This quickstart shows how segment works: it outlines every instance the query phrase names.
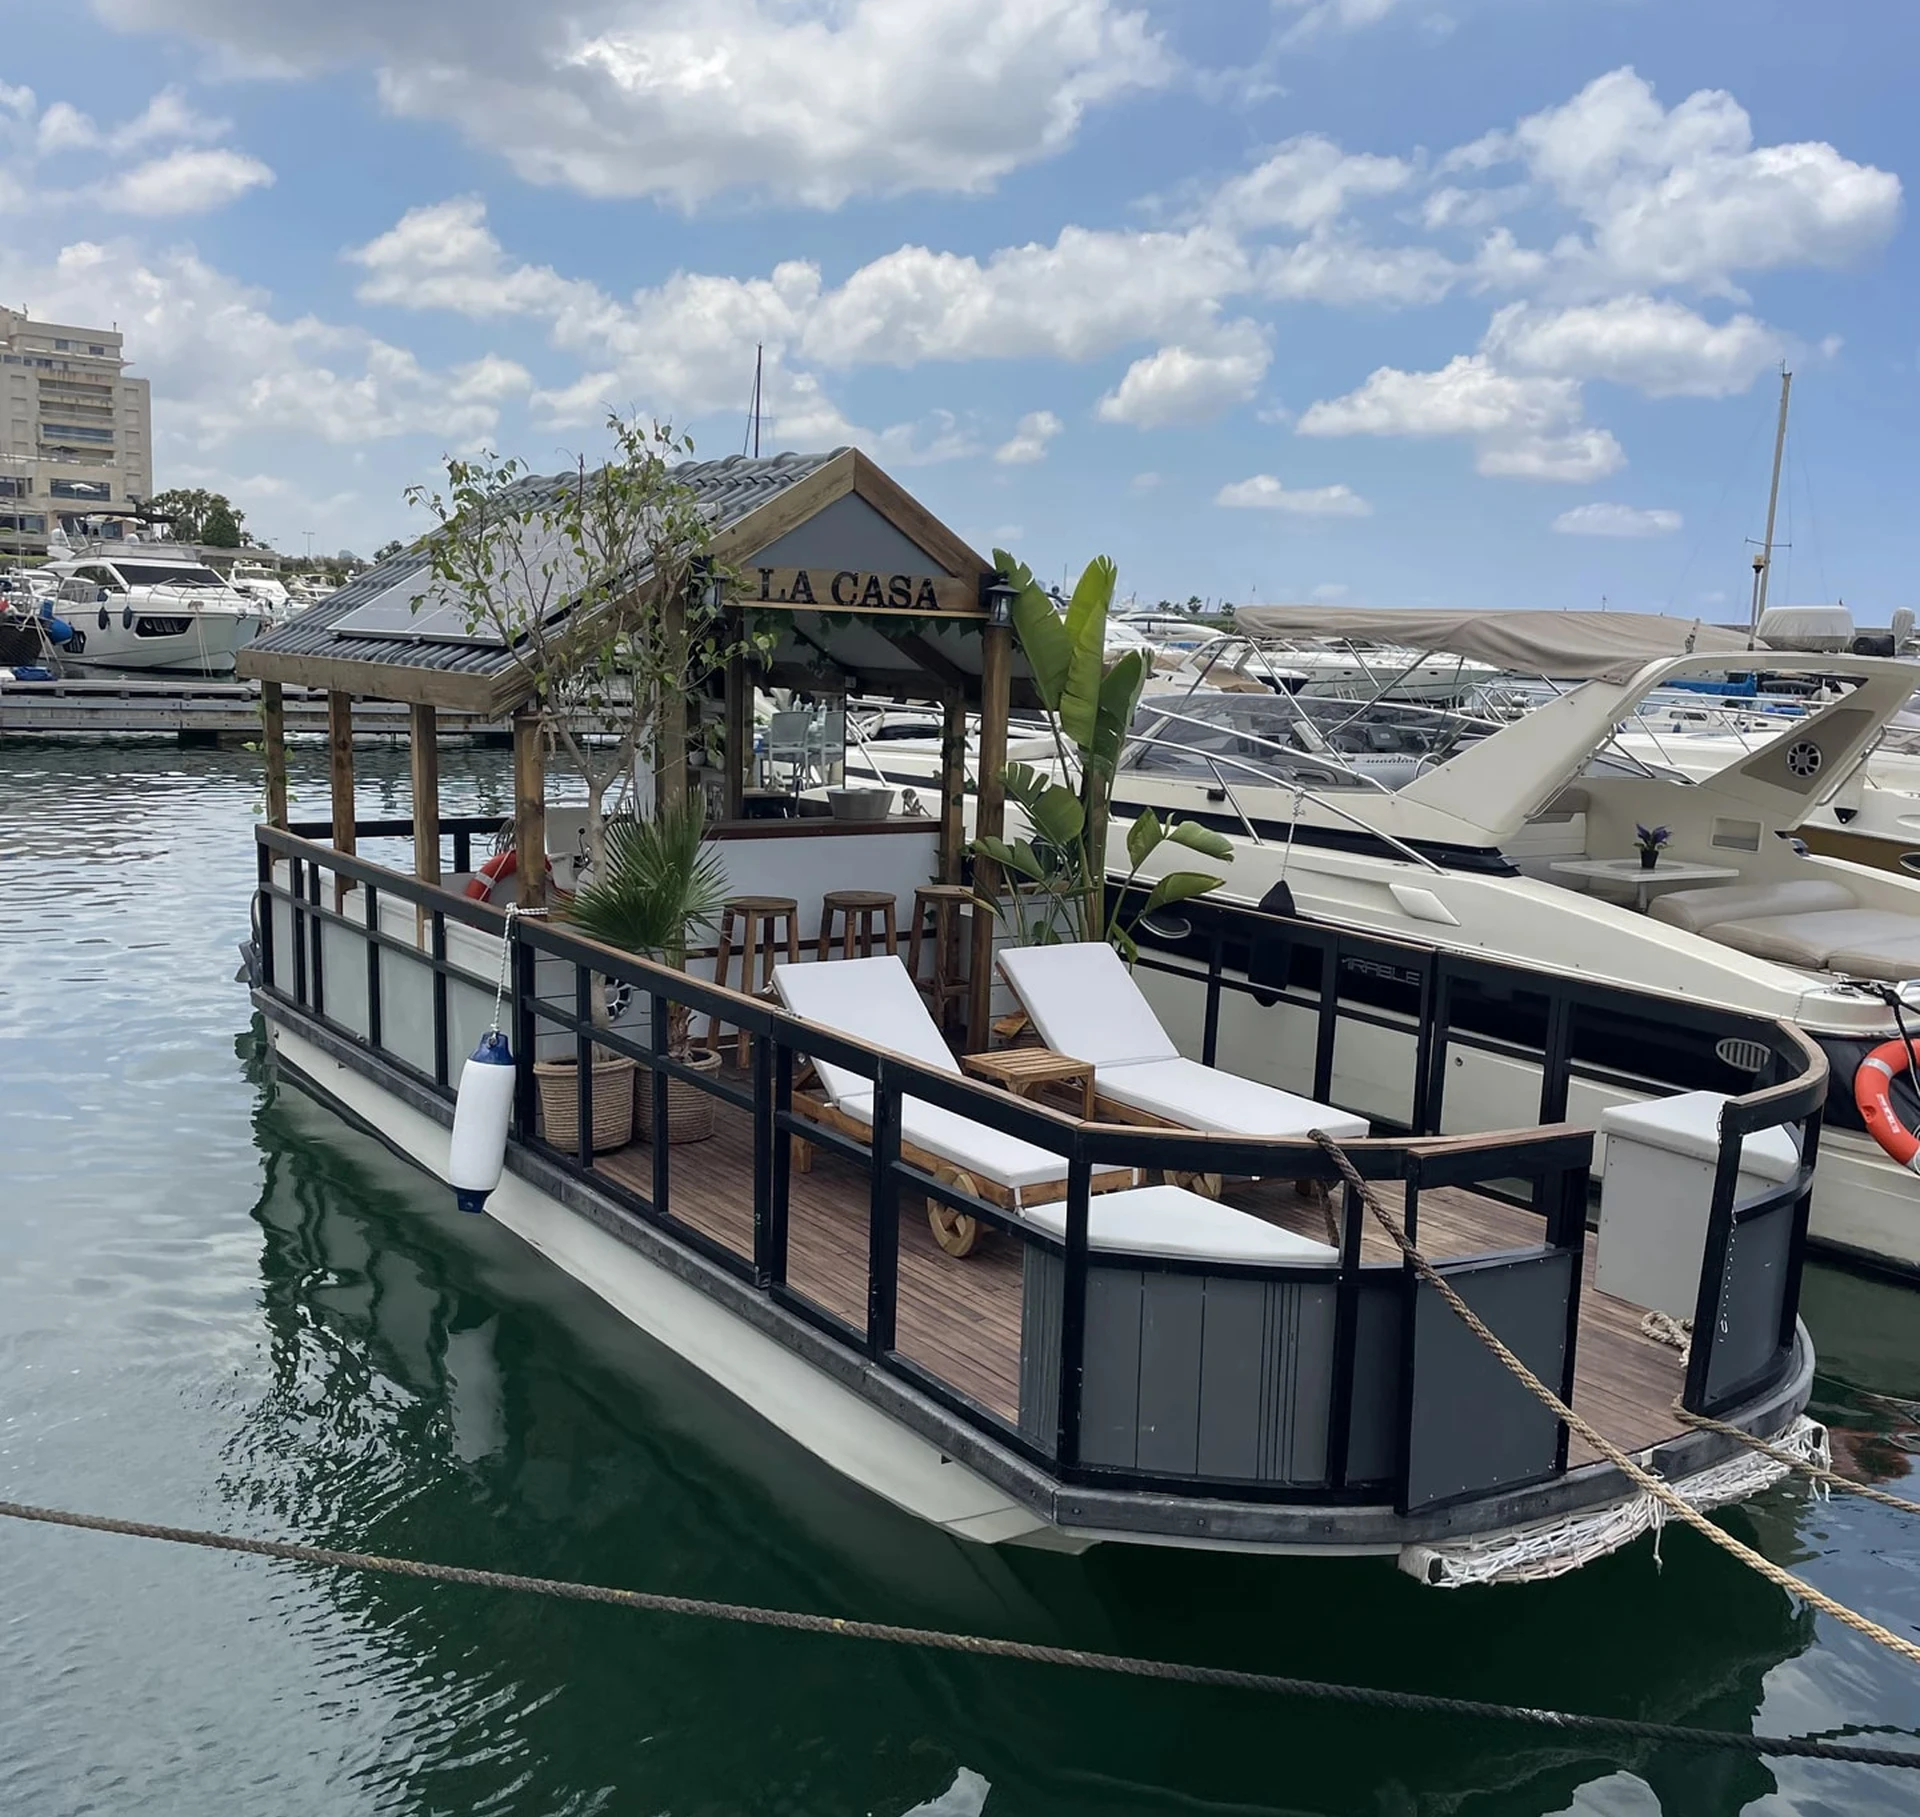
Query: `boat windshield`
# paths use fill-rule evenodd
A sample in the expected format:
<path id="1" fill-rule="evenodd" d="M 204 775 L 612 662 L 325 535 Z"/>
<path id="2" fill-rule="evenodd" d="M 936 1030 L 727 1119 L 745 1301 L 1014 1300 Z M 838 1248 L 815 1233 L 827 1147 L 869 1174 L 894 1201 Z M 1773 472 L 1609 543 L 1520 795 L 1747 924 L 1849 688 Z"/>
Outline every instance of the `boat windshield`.
<path id="1" fill-rule="evenodd" d="M 191 588 L 223 588 L 226 584 L 216 572 L 209 568 L 184 564 L 166 564 L 117 561 L 111 564 L 116 573 L 130 586 L 169 586 Z"/>
<path id="2" fill-rule="evenodd" d="M 1197 691 L 1182 695 L 1148 697 L 1135 712 L 1126 766 L 1140 772 L 1201 778 L 1255 787 L 1262 781 L 1319 788 L 1396 788 L 1448 758 L 1465 739 L 1481 736 L 1488 726 L 1467 716 L 1395 701 L 1366 703 L 1269 693 Z"/>

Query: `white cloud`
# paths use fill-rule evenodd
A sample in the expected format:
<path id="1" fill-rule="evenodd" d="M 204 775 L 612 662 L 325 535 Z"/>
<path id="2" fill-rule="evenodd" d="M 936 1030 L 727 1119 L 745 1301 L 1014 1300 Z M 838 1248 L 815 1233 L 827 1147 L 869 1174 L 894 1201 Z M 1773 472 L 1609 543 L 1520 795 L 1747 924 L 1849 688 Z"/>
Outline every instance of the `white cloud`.
<path id="1" fill-rule="evenodd" d="M 1271 358 L 1264 335 L 1255 322 L 1241 321 L 1228 324 L 1206 344 L 1194 349 L 1184 345 L 1166 346 L 1132 364 L 1114 390 L 1102 397 L 1097 406 L 1099 420 L 1146 429 L 1207 421 L 1248 400 L 1256 393 Z"/>
<path id="2" fill-rule="evenodd" d="M 1789 350 L 1786 338 L 1745 312 L 1717 325 L 1678 302 L 1631 294 L 1602 303 L 1552 311 L 1519 302 L 1496 312 L 1481 346 L 1500 366 L 1517 371 L 1621 383 L 1653 396 L 1720 397 L 1746 391 L 1760 373 L 1779 362 Z"/>
<path id="3" fill-rule="evenodd" d="M 1175 64 L 1142 12 L 1105 0 L 567 0 L 530 8 L 498 0 L 430 0 L 264 9 L 255 0 L 96 0 L 112 24 L 192 34 L 225 58 L 276 71 L 370 66 L 390 112 L 448 123 L 532 183 L 561 184 L 594 196 L 659 196 L 687 206 L 738 188 L 828 208 L 856 194 L 983 190 L 1008 173 L 1069 144 L 1089 109 L 1169 80 Z"/>
<path id="4" fill-rule="evenodd" d="M 1277 10 L 1295 9 L 1300 16 L 1282 37 L 1282 44 L 1292 48 L 1322 35 L 1360 30 L 1378 23 L 1396 8 L 1399 0 L 1274 0 Z"/>
<path id="5" fill-rule="evenodd" d="M 156 433 L 190 447 L 210 448 L 238 435 L 259 430 L 347 445 L 404 434 L 429 434 L 463 446 L 496 430 L 501 400 L 527 381 L 525 373 L 510 361 L 488 358 L 448 371 L 424 367 L 412 353 L 355 328 L 332 325 L 310 315 L 288 319 L 273 314 L 267 293 L 243 284 L 184 249 L 149 258 L 128 241 L 70 243 L 48 264 L 0 247 L 0 294 L 28 301 L 36 313 L 55 320 L 92 321 L 111 317 L 123 331 L 137 371 L 151 379 L 156 397 Z"/>
<path id="6" fill-rule="evenodd" d="M 1340 304 L 1361 303 L 1397 306 L 1428 305 L 1444 297 L 1461 275 L 1461 268 L 1437 250 L 1427 247 L 1378 247 L 1344 234 L 1317 233 L 1290 246 L 1267 248 L 1259 259 L 1257 278 L 1262 293 L 1276 300 Z"/>
<path id="7" fill-rule="evenodd" d="M 210 149 L 180 149 L 140 165 L 107 182 L 97 193 L 102 205 L 120 212 L 149 216 L 164 216 L 205 212 L 225 205 L 252 189 L 274 184 L 274 172 L 259 159 L 227 148 Z"/>
<path id="8" fill-rule="evenodd" d="M 1459 355 L 1438 371 L 1410 372 L 1390 367 L 1377 368 L 1360 387 L 1344 396 L 1314 403 L 1302 414 L 1296 433 L 1312 436 L 1464 437 L 1476 443 L 1476 467 L 1484 475 L 1574 481 L 1603 476 L 1624 464 L 1624 452 L 1609 432 L 1585 426 L 1579 383 L 1566 378 L 1517 375 L 1499 370 L 1484 354 Z"/>
<path id="9" fill-rule="evenodd" d="M 1551 529 L 1560 534 L 1621 539 L 1642 539 L 1672 534 L 1683 526 L 1683 518 L 1679 512 L 1660 508 L 1641 509 L 1615 503 L 1595 502 L 1565 511 L 1553 519 Z"/>
<path id="10" fill-rule="evenodd" d="M 1064 425 L 1059 416 L 1047 409 L 1023 415 L 1016 426 L 1013 436 L 995 450 L 994 459 L 1001 464 L 1016 465 L 1037 463 L 1045 458 L 1049 443 L 1063 431 Z"/>
<path id="11" fill-rule="evenodd" d="M 1316 488 L 1290 489 L 1273 475 L 1259 474 L 1242 481 L 1221 486 L 1213 502 L 1222 507 L 1278 511 L 1290 515 L 1320 517 L 1355 517 L 1371 515 L 1372 506 L 1345 484 L 1334 484 Z"/>
<path id="12" fill-rule="evenodd" d="M 1682 285 L 1731 293 L 1735 273 L 1799 266 L 1841 267 L 1886 243 L 1898 222 L 1902 185 L 1895 174 L 1850 161 L 1824 140 L 1755 147 L 1750 118 L 1729 93 L 1703 89 L 1665 110 L 1648 82 L 1629 67 L 1595 78 L 1570 101 L 1524 118 L 1511 131 L 1490 134 L 1444 159 L 1442 168 L 1485 170 L 1510 161 L 1523 164 L 1536 184 L 1587 226 L 1587 237 L 1569 236 L 1554 248 L 1553 259 L 1568 281 L 1607 288 Z"/>
<path id="13" fill-rule="evenodd" d="M 1303 134 L 1279 145 L 1257 165 L 1220 186 L 1210 210 L 1218 221 L 1244 229 L 1282 228 L 1301 233 L 1330 227 L 1347 212 L 1352 200 L 1392 194 L 1407 186 L 1415 174 L 1414 166 L 1399 158 L 1347 153 L 1335 142 L 1319 134 Z"/>

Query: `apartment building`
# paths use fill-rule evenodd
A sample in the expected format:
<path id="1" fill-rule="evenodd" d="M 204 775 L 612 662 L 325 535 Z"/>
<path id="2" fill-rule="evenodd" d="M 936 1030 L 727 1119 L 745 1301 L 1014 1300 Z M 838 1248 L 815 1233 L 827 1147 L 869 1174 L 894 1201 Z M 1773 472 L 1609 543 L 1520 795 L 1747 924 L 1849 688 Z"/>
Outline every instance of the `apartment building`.
<path id="1" fill-rule="evenodd" d="M 84 520 L 97 523 L 105 535 L 121 534 L 127 506 L 152 494 L 149 381 L 126 376 L 122 337 L 117 331 L 39 322 L 18 311 L 0 306 L 0 558 L 44 553 L 56 525 L 77 536 Z"/>

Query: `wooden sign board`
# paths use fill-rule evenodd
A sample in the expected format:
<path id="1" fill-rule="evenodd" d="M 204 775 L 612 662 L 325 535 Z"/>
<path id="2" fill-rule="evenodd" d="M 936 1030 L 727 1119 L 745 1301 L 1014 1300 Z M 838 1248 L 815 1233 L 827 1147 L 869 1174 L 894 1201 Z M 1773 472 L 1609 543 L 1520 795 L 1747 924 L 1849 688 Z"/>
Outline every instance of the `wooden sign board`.
<path id="1" fill-rule="evenodd" d="M 736 603 L 828 612 L 851 612 L 905 617 L 946 616 L 977 618 L 983 616 L 977 581 L 945 575 L 922 575 L 845 569 L 747 566 L 740 574 Z"/>

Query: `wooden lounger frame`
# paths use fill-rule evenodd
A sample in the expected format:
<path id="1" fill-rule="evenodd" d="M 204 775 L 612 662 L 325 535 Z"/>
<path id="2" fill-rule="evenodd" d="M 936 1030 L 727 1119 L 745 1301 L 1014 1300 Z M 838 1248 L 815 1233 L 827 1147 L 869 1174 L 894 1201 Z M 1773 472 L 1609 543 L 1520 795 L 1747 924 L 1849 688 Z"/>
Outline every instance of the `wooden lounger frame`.
<path id="1" fill-rule="evenodd" d="M 1057 1202 L 1068 1195 L 1065 1179 L 1014 1190 L 902 1139 L 898 1145 L 901 1158 L 951 1187 L 1013 1213 L 1019 1206 Z M 937 1242 L 949 1254 L 962 1258 L 974 1249 L 982 1233 L 981 1220 L 929 1197 L 927 1204 L 930 1226 Z M 846 1114 L 822 1097 L 796 1089 L 791 1098 L 792 1113 L 858 1142 L 870 1143 L 872 1125 Z M 1138 1183 L 1136 1171 L 1127 1167 L 1094 1172 L 1088 1187 L 1093 1192 L 1125 1189 Z M 793 1139 L 793 1165 L 803 1174 L 811 1169 L 812 1145 L 796 1135 Z"/>

